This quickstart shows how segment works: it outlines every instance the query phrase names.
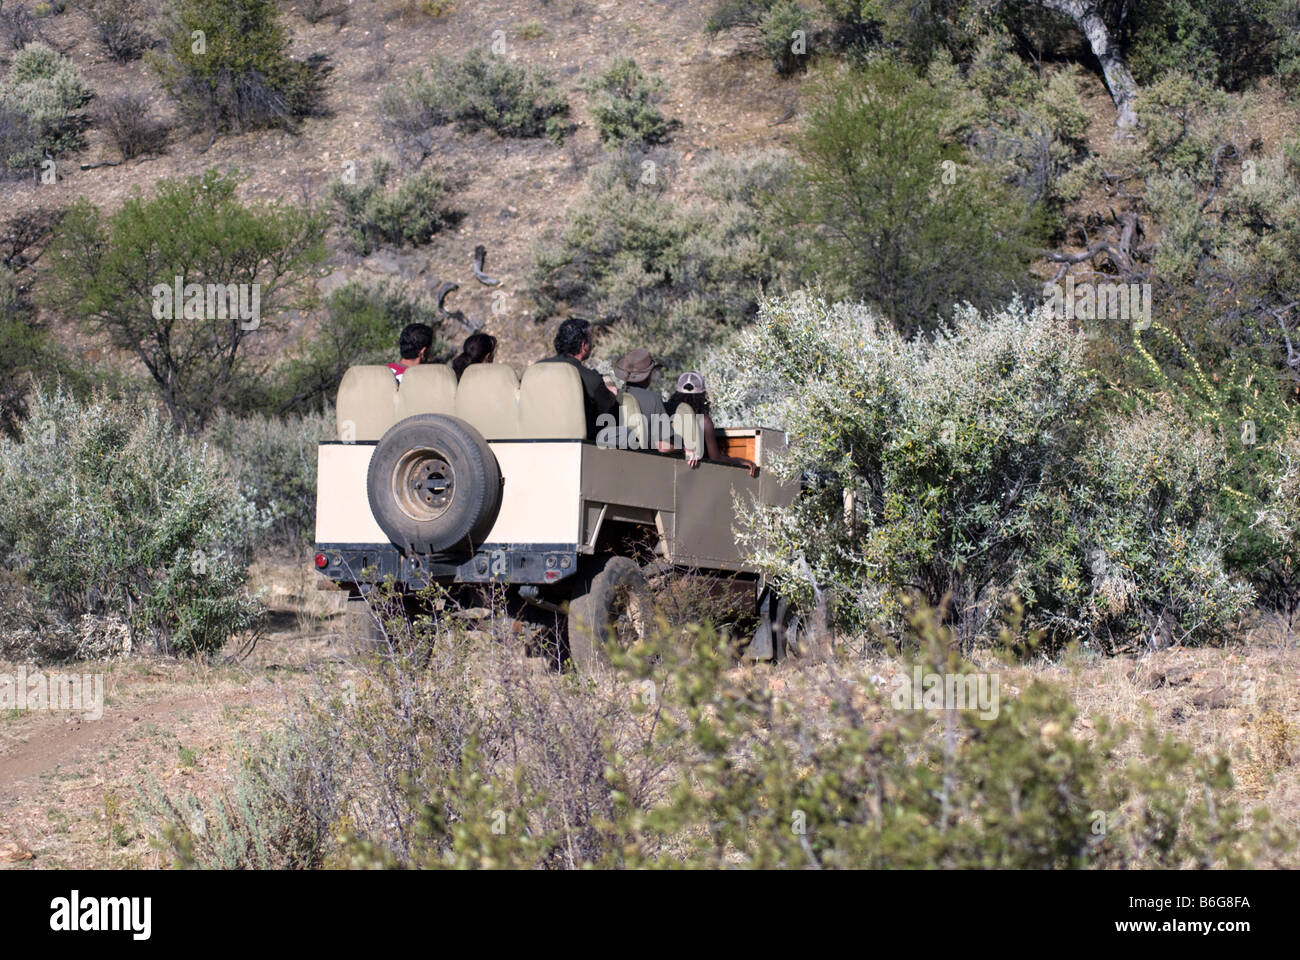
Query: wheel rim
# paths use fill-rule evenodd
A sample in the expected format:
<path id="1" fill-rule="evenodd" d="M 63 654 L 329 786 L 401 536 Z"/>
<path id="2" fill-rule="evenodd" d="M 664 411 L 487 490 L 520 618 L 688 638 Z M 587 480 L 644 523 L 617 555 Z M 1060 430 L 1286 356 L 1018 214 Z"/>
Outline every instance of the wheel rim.
<path id="1" fill-rule="evenodd" d="M 446 456 L 431 448 L 417 448 L 409 451 L 400 458 L 394 468 L 391 485 L 393 500 L 401 511 L 415 521 L 430 521 L 442 516 L 451 506 L 455 493 L 455 472 Z"/>

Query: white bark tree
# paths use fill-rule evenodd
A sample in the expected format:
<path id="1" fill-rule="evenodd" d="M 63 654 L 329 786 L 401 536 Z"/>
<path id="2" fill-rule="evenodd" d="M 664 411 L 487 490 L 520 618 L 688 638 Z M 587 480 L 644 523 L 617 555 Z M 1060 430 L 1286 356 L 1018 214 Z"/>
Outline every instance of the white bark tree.
<path id="1" fill-rule="evenodd" d="M 1064 14 L 1076 24 L 1086 37 L 1102 68 L 1106 83 L 1117 110 L 1117 127 L 1127 129 L 1137 125 L 1135 105 L 1137 86 L 1123 58 L 1111 39 L 1109 30 L 1101 16 L 1097 0 L 1037 0 L 1044 8 Z"/>

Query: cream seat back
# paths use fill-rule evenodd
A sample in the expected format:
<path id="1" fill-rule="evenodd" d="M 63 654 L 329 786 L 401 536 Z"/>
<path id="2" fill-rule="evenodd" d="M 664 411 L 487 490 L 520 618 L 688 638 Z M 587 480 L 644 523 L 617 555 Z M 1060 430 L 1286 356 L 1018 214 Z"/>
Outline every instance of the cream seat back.
<path id="1" fill-rule="evenodd" d="M 647 420 L 636 397 L 626 390 L 621 390 L 618 395 L 619 415 L 620 426 L 624 428 L 628 440 L 633 449 L 644 450 L 649 448 L 649 430 Z"/>
<path id="2" fill-rule="evenodd" d="M 587 439 L 587 427 L 583 389 L 579 372 L 565 363 L 538 363 L 527 368 L 521 382 L 508 364 L 475 364 L 467 367 L 458 384 L 450 365 L 421 363 L 406 370 L 400 388 L 392 372 L 386 365 L 361 365 L 348 368 L 340 384 L 335 408 L 340 441 L 376 442 L 396 423 L 416 414 L 433 413 L 455 416 L 472 424 L 487 440 L 532 439 Z"/>
<path id="3" fill-rule="evenodd" d="M 578 371 L 568 364 L 560 362 L 539 362 L 532 365 L 526 370 L 520 382 L 519 399 L 519 437 L 527 439 L 586 439 L 588 435 L 583 387 Z"/>
<path id="4" fill-rule="evenodd" d="M 683 448 L 688 459 L 702 459 L 706 453 L 705 443 L 699 417 L 691 406 L 686 403 L 680 403 L 672 415 L 673 427 L 675 432 L 682 440 Z"/>
<path id="5" fill-rule="evenodd" d="M 414 415 L 427 413 L 455 415 L 457 384 L 454 372 L 448 364 L 420 364 L 407 369 L 397 390 L 394 423 Z"/>
<path id="6" fill-rule="evenodd" d="M 519 418 L 518 405 L 519 381 L 509 364 L 481 363 L 467 366 L 455 391 L 455 415 L 475 427 L 486 440 L 516 439 L 519 435 Z"/>
<path id="7" fill-rule="evenodd" d="M 395 422 L 395 400 L 398 387 L 393 373 L 386 365 L 361 365 L 348 368 L 340 382 L 336 403 L 337 438 L 344 441 L 377 441 Z"/>

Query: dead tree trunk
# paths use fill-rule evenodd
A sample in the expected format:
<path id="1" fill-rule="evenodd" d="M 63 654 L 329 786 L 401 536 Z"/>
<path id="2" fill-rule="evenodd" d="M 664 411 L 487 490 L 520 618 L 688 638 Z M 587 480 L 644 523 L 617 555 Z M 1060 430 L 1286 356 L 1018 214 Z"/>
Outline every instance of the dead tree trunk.
<path id="1" fill-rule="evenodd" d="M 1106 83 L 1117 110 L 1116 126 L 1123 129 L 1134 127 L 1137 121 L 1134 105 L 1137 91 L 1137 86 L 1123 58 L 1112 41 L 1107 27 L 1101 16 L 1095 0 L 1038 0 L 1043 7 L 1064 14 L 1076 23 L 1087 39 L 1102 68 Z"/>

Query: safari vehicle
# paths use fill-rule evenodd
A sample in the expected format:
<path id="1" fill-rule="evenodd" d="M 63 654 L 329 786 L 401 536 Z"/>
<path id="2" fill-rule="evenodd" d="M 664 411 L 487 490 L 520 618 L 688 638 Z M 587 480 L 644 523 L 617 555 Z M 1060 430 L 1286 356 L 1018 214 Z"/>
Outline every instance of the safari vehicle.
<path id="1" fill-rule="evenodd" d="M 423 364 L 407 368 L 400 385 L 386 366 L 354 366 L 343 377 L 337 401 L 338 438 L 319 444 L 315 563 L 319 572 L 349 592 L 349 605 L 363 615 L 375 584 L 390 580 L 409 593 L 435 583 L 469 591 L 500 584 L 522 609 L 555 628 L 559 652 L 581 671 L 601 663 L 610 634 L 627 643 L 649 625 L 646 568 L 661 574 L 712 575 L 752 592 L 759 624 L 746 653 L 755 658 L 778 658 L 796 641 L 797 621 L 742 555 L 735 540 L 735 504 L 752 496 L 766 504 L 789 505 L 798 487 L 778 482 L 763 464 L 786 443 L 783 433 L 765 428 L 727 428 L 718 437 L 727 452 L 759 464 L 756 478 L 744 468 L 705 461 L 690 469 L 682 453 L 645 452 L 646 424 L 633 396 L 620 394 L 620 445 L 588 442 L 582 382 L 572 365 L 538 362 L 519 379 L 508 364 L 480 364 L 467 367 L 460 382 L 447 365 Z M 704 450 L 696 419 L 685 404 L 673 418 L 687 450 Z"/>

